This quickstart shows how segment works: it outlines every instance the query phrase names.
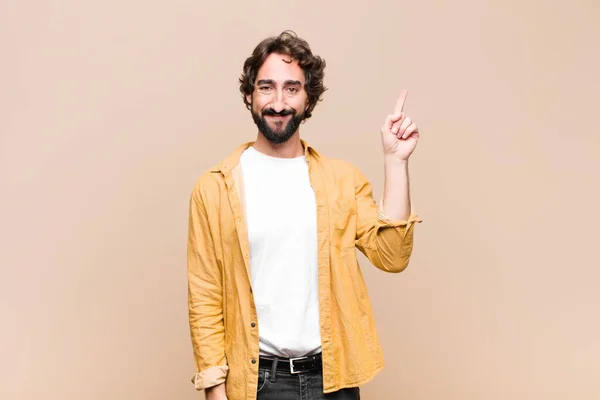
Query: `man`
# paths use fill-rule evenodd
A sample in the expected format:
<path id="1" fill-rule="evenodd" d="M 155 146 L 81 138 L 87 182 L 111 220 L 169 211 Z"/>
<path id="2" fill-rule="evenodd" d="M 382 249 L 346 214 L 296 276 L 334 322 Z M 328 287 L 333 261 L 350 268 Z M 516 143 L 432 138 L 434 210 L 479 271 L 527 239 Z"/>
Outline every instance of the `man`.
<path id="1" fill-rule="evenodd" d="M 308 44 L 290 31 L 261 41 L 244 64 L 240 85 L 243 98 L 258 128 L 257 140 L 240 145 L 233 153 L 200 177 L 191 194 L 188 248 L 189 312 L 190 327 L 197 372 L 192 379 L 197 390 L 205 390 L 207 400 L 360 399 L 359 387 L 373 378 L 384 366 L 368 294 L 356 257 L 357 248 L 380 270 L 398 273 L 407 267 L 412 250 L 414 223 L 422 221 L 410 210 L 408 160 L 419 138 L 417 125 L 403 113 L 406 91 L 401 94 L 393 114 L 388 116 L 381 130 L 386 178 L 381 206 L 374 201 L 370 184 L 358 169 L 346 162 L 327 158 L 299 137 L 299 125 L 308 119 L 326 89 L 323 83 L 325 62 L 313 54 Z"/>

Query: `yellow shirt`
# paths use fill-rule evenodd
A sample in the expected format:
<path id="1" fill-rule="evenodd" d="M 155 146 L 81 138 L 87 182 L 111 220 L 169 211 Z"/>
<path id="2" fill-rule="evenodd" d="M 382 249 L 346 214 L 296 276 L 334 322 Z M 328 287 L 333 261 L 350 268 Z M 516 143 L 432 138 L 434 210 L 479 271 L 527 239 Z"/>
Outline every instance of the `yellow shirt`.
<path id="1" fill-rule="evenodd" d="M 366 286 L 356 258 L 356 249 L 360 250 L 376 268 L 397 274 L 407 267 L 413 247 L 414 223 L 422 221 L 412 212 L 408 220 L 390 221 L 373 199 L 371 185 L 360 171 L 348 162 L 326 158 L 302 140 L 309 169 L 310 181 L 315 193 L 317 207 L 318 271 L 324 392 L 329 393 L 343 388 L 364 385 L 385 366 Z M 239 162 L 241 153 L 254 143 L 249 142 L 242 145 L 215 167 L 202 174 L 193 189 L 190 200 L 188 244 L 188 297 L 190 330 L 197 373 L 191 378 L 196 390 L 202 390 L 225 381 L 228 400 L 255 400 L 258 380 L 259 329 L 251 285 L 249 240 L 246 226 L 242 176 Z"/>

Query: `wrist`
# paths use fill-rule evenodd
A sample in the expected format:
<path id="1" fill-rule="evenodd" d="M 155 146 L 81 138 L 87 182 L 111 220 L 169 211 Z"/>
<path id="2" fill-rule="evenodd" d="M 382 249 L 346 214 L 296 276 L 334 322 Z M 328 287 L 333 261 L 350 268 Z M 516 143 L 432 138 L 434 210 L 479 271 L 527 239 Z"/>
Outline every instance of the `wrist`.
<path id="1" fill-rule="evenodd" d="M 385 155 L 387 156 L 384 156 L 384 165 L 392 167 L 396 166 L 403 167 L 407 167 L 408 165 L 409 160 L 407 159 L 402 159 L 396 156 L 389 155 Z"/>
<path id="2" fill-rule="evenodd" d="M 217 399 L 220 398 L 226 394 L 225 385 L 224 381 L 223 383 L 210 387 L 205 389 L 205 392 L 207 399 L 213 398 Z"/>

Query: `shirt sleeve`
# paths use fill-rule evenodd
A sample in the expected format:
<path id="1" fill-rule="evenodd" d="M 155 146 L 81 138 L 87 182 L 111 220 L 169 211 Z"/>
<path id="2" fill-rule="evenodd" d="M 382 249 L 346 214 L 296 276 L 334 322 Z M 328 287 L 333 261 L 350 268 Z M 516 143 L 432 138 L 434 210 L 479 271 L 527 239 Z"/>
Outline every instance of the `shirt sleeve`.
<path id="1" fill-rule="evenodd" d="M 216 260 L 213 241 L 209 227 L 207 214 L 198 185 L 191 194 L 189 207 L 188 248 L 187 252 L 188 264 L 188 306 L 190 331 L 196 368 L 196 374 L 191 378 L 196 390 L 202 390 L 223 383 L 226 379 L 228 372 L 228 367 L 225 354 L 222 297 L 223 293 L 221 269 Z"/>
<path id="2" fill-rule="evenodd" d="M 357 225 L 356 246 L 369 260 L 376 267 L 387 272 L 398 273 L 403 271 L 408 266 L 413 246 L 415 224 L 423 221 L 413 210 L 407 220 L 393 220 L 388 217 L 380 205 L 378 206 L 373 197 L 372 186 L 359 169 L 354 168 L 355 193 L 357 208 Z"/>

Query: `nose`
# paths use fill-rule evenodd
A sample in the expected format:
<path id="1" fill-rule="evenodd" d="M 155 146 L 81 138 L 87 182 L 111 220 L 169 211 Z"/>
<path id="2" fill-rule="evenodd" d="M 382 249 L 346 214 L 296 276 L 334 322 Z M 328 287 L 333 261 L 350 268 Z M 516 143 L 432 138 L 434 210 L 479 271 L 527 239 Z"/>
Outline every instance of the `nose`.
<path id="1" fill-rule="evenodd" d="M 285 104 L 284 97 L 282 91 L 277 91 L 274 95 L 273 100 L 271 104 L 271 106 L 276 112 L 280 112 L 285 109 Z"/>

